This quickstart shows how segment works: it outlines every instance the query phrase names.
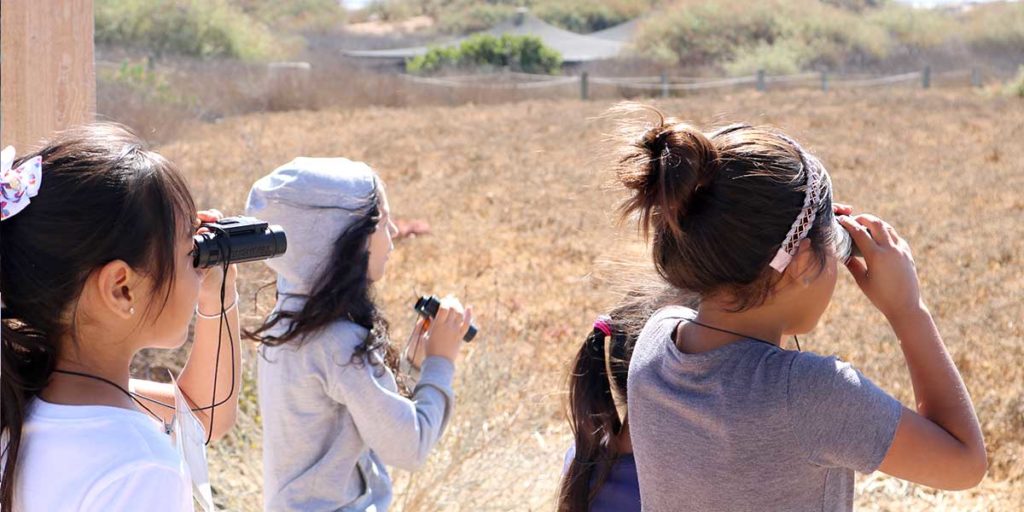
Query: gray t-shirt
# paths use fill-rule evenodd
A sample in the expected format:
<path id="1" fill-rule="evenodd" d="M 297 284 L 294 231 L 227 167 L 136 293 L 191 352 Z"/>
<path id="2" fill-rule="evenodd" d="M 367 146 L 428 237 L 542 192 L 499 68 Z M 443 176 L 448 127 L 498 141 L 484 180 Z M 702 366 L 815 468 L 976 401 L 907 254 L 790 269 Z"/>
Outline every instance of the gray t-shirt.
<path id="1" fill-rule="evenodd" d="M 672 338 L 679 323 L 693 318 L 695 311 L 674 305 L 658 311 L 646 324 L 633 351 L 628 380 L 628 413 L 644 511 L 852 511 L 854 470 L 866 473 L 876 470 L 890 447 L 903 406 L 846 363 L 831 357 L 785 350 L 763 342 L 745 339 L 698 355 L 679 352 Z"/>

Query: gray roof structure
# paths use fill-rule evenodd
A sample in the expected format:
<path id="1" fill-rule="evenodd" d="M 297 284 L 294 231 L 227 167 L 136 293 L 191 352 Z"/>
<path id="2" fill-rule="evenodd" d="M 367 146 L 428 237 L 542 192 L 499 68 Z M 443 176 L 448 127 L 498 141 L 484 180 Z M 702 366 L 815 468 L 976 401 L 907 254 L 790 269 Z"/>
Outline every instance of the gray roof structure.
<path id="1" fill-rule="evenodd" d="M 641 18 L 635 18 L 633 19 L 605 29 L 587 34 L 587 36 L 596 38 L 628 43 L 633 39 L 639 25 Z"/>
<path id="2" fill-rule="evenodd" d="M 618 28 L 633 23 L 633 20 L 600 32 L 610 33 L 612 37 L 595 37 L 599 33 L 583 35 L 568 31 L 547 23 L 525 12 L 521 12 L 513 19 L 498 24 L 488 30 L 474 34 L 533 36 L 540 38 L 546 46 L 560 52 L 564 63 L 579 63 L 615 58 L 622 52 L 629 38 L 617 39 L 627 32 L 630 36 L 633 30 L 627 27 L 613 33 Z M 366 59 L 393 60 L 414 58 L 428 52 L 430 45 L 405 48 L 374 50 L 342 51 L 344 55 L 355 58 Z M 459 45 L 471 36 L 466 36 L 436 43 L 432 46 L 446 47 Z"/>

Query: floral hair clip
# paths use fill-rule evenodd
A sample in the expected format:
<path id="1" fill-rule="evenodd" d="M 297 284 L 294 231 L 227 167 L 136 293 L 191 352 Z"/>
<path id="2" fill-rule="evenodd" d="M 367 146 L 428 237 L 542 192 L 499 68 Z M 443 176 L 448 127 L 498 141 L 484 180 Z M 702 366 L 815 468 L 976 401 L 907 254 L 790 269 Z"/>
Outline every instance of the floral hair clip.
<path id="1" fill-rule="evenodd" d="M 36 156 L 24 162 L 16 168 L 11 169 L 15 158 L 15 149 L 11 146 L 7 146 L 0 154 L 0 220 L 6 220 L 22 211 L 30 202 L 30 198 L 36 196 L 39 190 L 42 178 L 41 169 L 41 156 Z"/>

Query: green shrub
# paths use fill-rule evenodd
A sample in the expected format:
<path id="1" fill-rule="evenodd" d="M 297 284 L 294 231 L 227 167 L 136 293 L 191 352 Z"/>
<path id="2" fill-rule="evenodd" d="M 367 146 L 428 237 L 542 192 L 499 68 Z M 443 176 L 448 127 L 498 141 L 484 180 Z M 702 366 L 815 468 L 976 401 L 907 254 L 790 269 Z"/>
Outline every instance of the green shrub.
<path id="1" fill-rule="evenodd" d="M 158 57 L 167 54 L 180 54 L 201 57 L 229 57 L 251 60 L 278 58 L 288 53 L 284 42 L 273 35 L 267 27 L 225 0 L 97 0 L 95 7 L 95 40 L 100 43 L 118 44 L 148 50 Z"/>
<path id="2" fill-rule="evenodd" d="M 887 56 L 891 38 L 883 27 L 864 22 L 865 17 L 851 10 L 823 3 L 818 0 L 766 0 L 758 3 L 702 3 L 684 1 L 641 26 L 634 44 L 640 54 L 671 64 L 690 66 L 719 66 L 734 72 L 745 72 L 749 67 L 761 62 L 779 69 L 795 70 L 808 67 L 839 66 L 849 61 L 862 62 L 876 61 Z"/>
<path id="3" fill-rule="evenodd" d="M 454 34 L 463 34 L 485 30 L 499 23 L 512 18 L 515 14 L 516 8 L 512 5 L 482 3 L 484 4 L 471 3 L 461 8 L 451 10 L 436 18 L 438 22 L 438 29 L 443 32 Z"/>
<path id="4" fill-rule="evenodd" d="M 633 19 L 647 11 L 651 6 L 649 1 L 615 0 L 607 0 L 600 2 L 585 0 L 550 0 L 542 2 L 537 2 L 533 11 L 536 16 L 547 22 L 574 32 L 585 34 L 605 29 Z"/>
<path id="5" fill-rule="evenodd" d="M 518 36 L 504 35 L 500 37 L 482 34 L 467 39 L 457 47 L 433 47 L 424 55 L 407 61 L 407 72 L 419 74 L 430 74 L 446 69 L 470 69 L 474 70 L 500 68 L 505 68 L 528 73 L 556 74 L 561 67 L 561 57 L 559 53 L 545 46 L 539 38 L 531 36 Z"/>
<path id="6" fill-rule="evenodd" d="M 894 42 L 915 50 L 931 48 L 941 44 L 957 29 L 955 19 L 945 12 L 932 9 L 916 9 L 904 5 L 892 3 L 870 12 L 866 14 L 866 21 L 883 29 L 891 36 Z"/>
<path id="7" fill-rule="evenodd" d="M 344 24 L 346 17 L 346 11 L 337 0 L 233 0 L 243 11 L 266 25 L 278 30 L 293 31 L 324 30 L 334 28 Z"/>
<path id="8" fill-rule="evenodd" d="M 806 49 L 800 48 L 789 42 L 785 42 L 774 45 L 763 43 L 756 46 L 740 50 L 732 60 L 723 66 L 729 75 L 737 76 L 754 74 L 759 70 L 763 70 L 769 74 L 775 75 L 794 74 L 799 72 L 804 66 L 804 55 Z"/>
<path id="9" fill-rule="evenodd" d="M 1021 66 L 1017 76 L 1011 84 L 1011 94 L 1014 94 L 1020 98 L 1024 98 L 1024 66 Z"/>
<path id="10" fill-rule="evenodd" d="M 969 47 L 976 50 L 991 51 L 1006 51 L 1013 52 L 1019 55 L 1024 54 L 1024 2 L 1007 2 L 975 6 L 966 16 L 963 37 Z"/>

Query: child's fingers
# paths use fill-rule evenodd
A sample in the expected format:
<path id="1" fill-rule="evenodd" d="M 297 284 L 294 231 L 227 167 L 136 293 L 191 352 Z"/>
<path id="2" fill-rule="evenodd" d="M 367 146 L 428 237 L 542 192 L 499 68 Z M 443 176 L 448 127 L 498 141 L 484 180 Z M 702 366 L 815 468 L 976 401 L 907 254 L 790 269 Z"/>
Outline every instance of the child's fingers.
<path id="1" fill-rule="evenodd" d="M 867 254 L 875 250 L 877 246 L 871 237 L 866 227 L 857 220 L 848 216 L 841 216 L 838 220 L 843 227 L 848 231 L 855 244 L 862 254 Z"/>
<path id="2" fill-rule="evenodd" d="M 851 215 L 853 211 L 852 206 L 846 204 L 840 203 L 833 203 L 833 210 L 836 216 L 843 215 Z"/>
<path id="3" fill-rule="evenodd" d="M 857 220 L 867 228 L 871 236 L 878 246 L 889 247 L 895 246 L 895 242 L 886 228 L 887 224 L 879 218 L 873 215 L 867 214 L 857 216 Z"/>
<path id="4" fill-rule="evenodd" d="M 224 214 L 216 209 L 210 209 L 208 210 L 203 210 L 198 212 L 197 216 L 201 222 L 215 222 L 220 220 L 224 218 Z"/>
<path id="5" fill-rule="evenodd" d="M 858 285 L 862 286 L 866 283 L 867 277 L 867 268 L 864 262 L 858 258 L 852 256 L 846 264 L 849 271 L 854 278 Z"/>
<path id="6" fill-rule="evenodd" d="M 438 311 L 434 318 L 434 323 L 443 325 L 447 323 L 451 310 L 448 306 L 442 304 L 438 309 Z"/>
<path id="7" fill-rule="evenodd" d="M 461 332 L 464 336 L 468 332 L 469 328 L 472 323 L 473 318 L 473 314 L 472 307 L 468 305 L 461 327 Z"/>

